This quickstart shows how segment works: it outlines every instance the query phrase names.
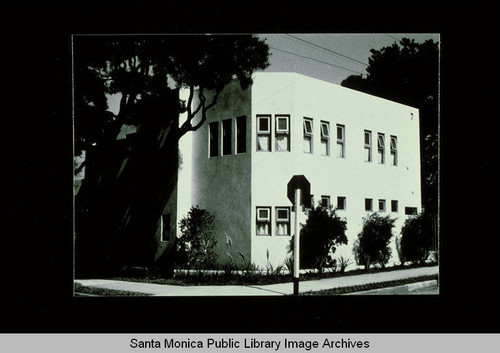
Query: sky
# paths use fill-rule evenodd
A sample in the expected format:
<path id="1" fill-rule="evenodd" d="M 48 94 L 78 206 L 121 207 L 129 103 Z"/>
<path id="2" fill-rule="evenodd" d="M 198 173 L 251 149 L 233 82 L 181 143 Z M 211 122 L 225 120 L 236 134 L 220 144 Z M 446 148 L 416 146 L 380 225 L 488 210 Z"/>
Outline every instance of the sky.
<path id="1" fill-rule="evenodd" d="M 259 38 L 265 39 L 270 48 L 271 55 L 270 60 L 270 65 L 264 72 L 295 72 L 336 84 L 339 84 L 350 75 L 367 74 L 366 69 L 370 55 L 370 49 L 378 49 L 389 46 L 405 37 L 413 39 L 419 44 L 429 39 L 439 42 L 439 34 L 407 34 L 401 33 L 373 34 L 258 34 Z"/>

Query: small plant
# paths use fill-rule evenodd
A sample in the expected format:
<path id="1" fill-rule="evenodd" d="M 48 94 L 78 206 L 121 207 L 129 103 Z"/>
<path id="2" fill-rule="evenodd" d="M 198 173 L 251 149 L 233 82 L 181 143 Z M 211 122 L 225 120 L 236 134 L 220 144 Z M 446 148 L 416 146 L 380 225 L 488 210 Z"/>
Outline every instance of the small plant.
<path id="1" fill-rule="evenodd" d="M 406 261 L 403 255 L 402 249 L 401 246 L 401 239 L 400 237 L 396 237 L 395 241 L 396 249 L 400 263 L 400 267 L 404 267 Z"/>
<path id="2" fill-rule="evenodd" d="M 351 265 L 353 263 L 350 259 L 342 257 L 341 255 L 338 259 L 337 257 L 337 263 L 338 269 L 340 273 L 344 273 L 347 267 Z"/>
<path id="3" fill-rule="evenodd" d="M 433 232 L 432 225 L 432 219 L 426 214 L 423 212 L 418 215 L 412 217 L 406 220 L 401 230 L 402 237 L 401 238 L 401 246 L 402 254 L 407 260 L 415 264 L 423 264 L 429 256 L 431 248 Z"/>
<path id="4" fill-rule="evenodd" d="M 184 255 L 185 261 L 188 268 L 200 270 L 209 268 L 215 264 L 216 256 L 214 248 L 217 243 L 213 235 L 214 221 L 214 216 L 207 211 L 196 206 L 191 208 L 186 217 L 179 222 L 181 235 L 177 242 L 177 250 L 179 254 Z"/>
<path id="5" fill-rule="evenodd" d="M 284 260 L 284 264 L 290 275 L 291 276 L 293 277 L 294 275 L 294 260 L 292 256 L 288 257 Z"/>

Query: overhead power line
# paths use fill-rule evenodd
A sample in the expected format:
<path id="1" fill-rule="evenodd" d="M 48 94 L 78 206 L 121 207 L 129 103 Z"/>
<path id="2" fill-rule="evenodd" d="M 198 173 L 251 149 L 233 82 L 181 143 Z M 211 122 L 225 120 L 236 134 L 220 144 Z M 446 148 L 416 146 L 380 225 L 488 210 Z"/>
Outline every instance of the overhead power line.
<path id="1" fill-rule="evenodd" d="M 343 67 L 327 62 L 322 61 L 306 56 L 305 56 L 287 51 L 270 46 L 270 48 L 281 52 L 307 59 L 320 63 L 324 64 L 338 68 L 355 73 L 362 75 L 363 75 L 363 73 Z"/>
<path id="2" fill-rule="evenodd" d="M 319 48 L 333 54 L 352 61 L 363 65 L 368 66 L 368 64 L 355 59 L 332 50 L 318 45 L 308 41 L 292 35 L 288 34 L 285 35 L 294 39 L 308 44 L 317 48 Z"/>
<path id="3" fill-rule="evenodd" d="M 400 40 L 386 33 L 387 36 L 397 41 L 398 43 Z"/>

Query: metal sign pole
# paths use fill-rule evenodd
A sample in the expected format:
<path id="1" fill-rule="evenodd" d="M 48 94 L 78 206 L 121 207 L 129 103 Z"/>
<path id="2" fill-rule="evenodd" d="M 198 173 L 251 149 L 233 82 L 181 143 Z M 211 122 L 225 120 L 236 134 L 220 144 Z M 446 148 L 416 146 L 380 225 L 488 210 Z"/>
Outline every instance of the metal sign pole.
<path id="1" fill-rule="evenodd" d="M 294 270 L 293 279 L 294 291 L 294 295 L 298 295 L 299 293 L 299 247 L 300 242 L 299 241 L 299 229 L 298 214 L 300 205 L 301 195 L 301 190 L 296 188 L 295 193 L 295 198 L 294 202 L 295 210 L 295 214 L 294 235 L 295 233 L 294 242 Z"/>

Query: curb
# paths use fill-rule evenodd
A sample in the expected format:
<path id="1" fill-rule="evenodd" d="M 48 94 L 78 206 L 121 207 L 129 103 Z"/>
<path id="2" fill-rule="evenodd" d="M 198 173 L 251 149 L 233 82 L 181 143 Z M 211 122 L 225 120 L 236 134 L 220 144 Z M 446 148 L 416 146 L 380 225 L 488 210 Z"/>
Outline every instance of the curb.
<path id="1" fill-rule="evenodd" d="M 434 286 L 438 284 L 437 281 L 438 280 L 430 280 L 428 281 L 420 282 L 409 284 L 407 285 L 408 289 L 407 287 L 408 292 L 411 292 L 416 290 Z"/>
<path id="2" fill-rule="evenodd" d="M 355 292 L 343 294 L 344 295 L 373 295 L 382 294 L 382 295 L 386 292 L 396 288 L 404 289 L 409 293 L 421 289 L 438 285 L 438 280 L 429 280 L 420 282 L 407 284 L 398 286 L 388 287 L 376 289 L 365 291 Z"/>

